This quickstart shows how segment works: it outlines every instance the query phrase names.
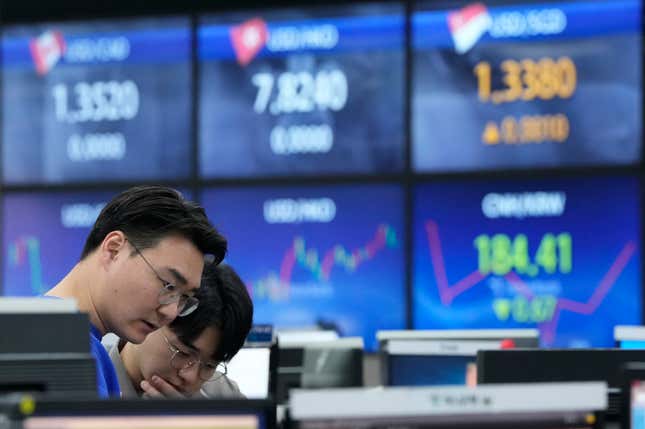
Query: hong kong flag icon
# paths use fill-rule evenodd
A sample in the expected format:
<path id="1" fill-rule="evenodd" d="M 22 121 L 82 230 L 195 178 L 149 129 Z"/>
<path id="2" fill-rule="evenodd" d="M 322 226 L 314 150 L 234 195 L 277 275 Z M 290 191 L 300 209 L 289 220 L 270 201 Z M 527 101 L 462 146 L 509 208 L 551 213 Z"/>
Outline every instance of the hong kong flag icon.
<path id="1" fill-rule="evenodd" d="M 246 66 L 259 52 L 266 44 L 269 36 L 268 28 L 264 20 L 260 18 L 254 18 L 231 28 L 230 32 L 231 42 L 236 54 L 239 65 Z"/>

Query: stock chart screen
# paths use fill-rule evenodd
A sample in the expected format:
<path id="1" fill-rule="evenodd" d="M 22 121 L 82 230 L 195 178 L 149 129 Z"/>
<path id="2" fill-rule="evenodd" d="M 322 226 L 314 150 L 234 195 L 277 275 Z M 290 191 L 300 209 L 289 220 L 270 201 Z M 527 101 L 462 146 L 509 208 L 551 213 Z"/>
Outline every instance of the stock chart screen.
<path id="1" fill-rule="evenodd" d="M 3 176 L 5 183 L 57 183 L 91 181 L 185 178 L 190 175 L 191 156 L 191 35 L 188 18 L 165 18 L 33 25 L 5 28 L 2 41 Z"/>
<path id="2" fill-rule="evenodd" d="M 120 190 L 113 191 L 53 192 L 32 192 L 6 194 L 3 199 L 2 227 L 3 263 L 2 294 L 6 296 L 33 296 L 42 294 L 57 284 L 74 266 L 79 260 L 87 236 L 101 210 Z M 185 197 L 190 198 L 190 194 L 182 191 Z"/>
<path id="3" fill-rule="evenodd" d="M 637 179 L 629 177 L 605 177 L 601 178 L 568 178 L 539 180 L 436 183 L 419 185 L 414 194 L 413 316 L 415 328 L 449 329 L 490 328 L 539 328 L 541 345 L 548 347 L 613 347 L 613 325 L 641 324 L 641 306 L 640 191 Z"/>
<path id="4" fill-rule="evenodd" d="M 305 187 L 267 187 L 211 189 L 203 194 L 203 203 L 212 222 L 229 240 L 228 262 L 235 268 L 245 282 L 254 302 L 254 323 L 269 323 L 279 327 L 310 327 L 317 324 L 336 327 L 343 336 L 363 336 L 367 348 L 374 349 L 376 345 L 375 333 L 377 329 L 402 329 L 405 325 L 405 305 L 403 243 L 403 197 L 401 187 L 394 185 L 330 185 Z"/>
<path id="5" fill-rule="evenodd" d="M 69 193 L 21 193 L 4 196 L 3 219 L 3 296 L 29 296 L 40 295 L 56 285 L 79 260 L 87 235 L 101 210 L 117 192 L 91 192 Z"/>
<path id="6" fill-rule="evenodd" d="M 201 174 L 206 177 L 238 177 L 396 172 L 404 167 L 404 18 L 402 5 L 369 4 L 321 9 L 303 8 L 288 10 L 205 17 L 201 19 L 198 34 L 198 56 L 200 61 L 199 92 L 199 146 Z"/>
<path id="7" fill-rule="evenodd" d="M 641 0 L 572 1 L 563 2 L 511 1 L 453 2 L 437 1 L 421 3 L 412 15 L 413 72 L 412 111 L 413 168 L 420 172 L 490 170 L 498 168 L 548 167 L 634 164 L 640 161 L 642 132 L 641 59 Z"/>

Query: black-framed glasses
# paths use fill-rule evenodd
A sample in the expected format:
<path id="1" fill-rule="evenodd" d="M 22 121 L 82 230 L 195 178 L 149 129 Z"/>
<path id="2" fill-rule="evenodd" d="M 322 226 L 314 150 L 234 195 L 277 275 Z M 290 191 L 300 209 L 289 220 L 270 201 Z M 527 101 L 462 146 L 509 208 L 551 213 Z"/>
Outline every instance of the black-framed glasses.
<path id="1" fill-rule="evenodd" d="M 227 374 L 227 367 L 224 362 L 208 361 L 202 361 L 202 360 L 197 353 L 187 352 L 181 350 L 173 344 L 170 341 L 166 336 L 162 334 L 171 352 L 171 357 L 170 361 L 171 367 L 177 370 L 182 370 L 190 368 L 197 364 L 198 364 L 198 372 L 199 378 L 203 381 L 213 381 Z"/>
<path id="2" fill-rule="evenodd" d="M 159 293 L 159 304 L 164 305 L 178 303 L 178 316 L 185 316 L 193 312 L 199 306 L 199 301 L 196 297 L 184 294 L 181 291 L 177 286 L 161 277 L 158 272 L 133 242 L 129 240 L 130 243 L 137 253 L 160 281 L 162 283 L 162 287 Z"/>

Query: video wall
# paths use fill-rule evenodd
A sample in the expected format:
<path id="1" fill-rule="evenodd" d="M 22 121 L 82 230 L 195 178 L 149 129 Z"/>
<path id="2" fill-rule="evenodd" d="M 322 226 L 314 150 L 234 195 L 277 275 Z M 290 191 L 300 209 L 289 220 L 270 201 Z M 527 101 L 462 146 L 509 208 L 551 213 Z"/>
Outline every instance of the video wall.
<path id="1" fill-rule="evenodd" d="M 38 295 L 54 285 L 77 262 L 87 233 L 100 209 L 116 192 L 141 182 L 173 185 L 203 204 L 213 222 L 230 241 L 229 261 L 245 282 L 255 304 L 255 322 L 290 327 L 321 325 L 334 327 L 344 336 L 363 336 L 367 349 L 374 349 L 377 329 L 405 329 L 538 327 L 544 347 L 611 346 L 613 325 L 642 323 L 641 181 L 642 123 L 642 6 L 640 0 L 500 1 L 436 1 L 295 5 L 254 10 L 201 10 L 163 16 L 108 17 L 43 23 L 3 22 L 0 46 L 1 84 L 2 294 Z"/>

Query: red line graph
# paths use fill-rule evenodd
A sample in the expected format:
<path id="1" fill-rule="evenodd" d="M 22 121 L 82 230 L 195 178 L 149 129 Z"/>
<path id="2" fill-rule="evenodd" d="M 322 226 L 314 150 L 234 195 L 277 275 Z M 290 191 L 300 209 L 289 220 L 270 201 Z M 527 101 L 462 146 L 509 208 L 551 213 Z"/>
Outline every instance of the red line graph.
<path id="1" fill-rule="evenodd" d="M 445 305 L 450 305 L 453 299 L 459 295 L 477 284 L 486 277 L 476 270 L 458 282 L 454 285 L 450 286 L 447 277 L 438 227 L 435 222 L 430 220 L 426 222 L 426 229 L 435 276 L 438 287 L 441 302 Z"/>
<path id="2" fill-rule="evenodd" d="M 362 249 L 355 249 L 349 254 L 348 258 L 352 258 L 355 262 L 353 268 L 355 269 L 364 262 L 370 259 L 379 251 L 386 247 L 387 226 L 380 225 L 371 240 L 364 245 Z M 280 273 L 280 280 L 285 284 L 290 284 L 292 272 L 297 260 L 297 251 L 296 240 L 294 240 L 291 247 L 286 251 L 281 264 Z M 321 263 L 319 264 L 321 279 L 328 279 L 331 271 L 334 266 L 338 262 L 335 256 L 336 250 L 339 246 L 333 246 L 326 251 Z"/>
<path id="3" fill-rule="evenodd" d="M 290 247 L 285 251 L 280 265 L 279 276 L 271 275 L 255 283 L 256 286 L 262 288 L 265 283 L 271 283 L 274 293 L 284 298 L 288 297 L 290 292 L 293 271 L 296 265 L 300 265 L 318 280 L 328 280 L 334 267 L 340 266 L 351 272 L 357 269 L 364 263 L 374 258 L 378 253 L 386 248 L 396 247 L 398 243 L 397 234 L 389 225 L 381 224 L 377 229 L 372 237 L 362 246 L 349 250 L 339 244 L 332 246 L 324 252 L 324 256 L 320 260 L 316 249 L 306 247 L 304 238 L 298 236 L 294 238 Z M 246 286 L 252 295 L 254 291 L 253 283 Z"/>
<path id="4" fill-rule="evenodd" d="M 622 249 L 608 270 L 597 285 L 589 299 L 585 302 L 574 301 L 566 298 L 558 298 L 553 318 L 548 322 L 540 324 L 540 330 L 542 331 L 543 341 L 547 344 L 553 341 L 560 315 L 562 311 L 568 311 L 580 314 L 589 315 L 595 312 L 615 283 L 636 251 L 637 247 L 633 241 L 629 241 Z M 442 304 L 449 306 L 455 298 L 482 281 L 490 275 L 482 275 L 477 269 L 454 284 L 450 286 L 446 273 L 441 241 L 438 226 L 435 221 L 429 220 L 425 224 L 431 258 L 440 298 Z M 530 288 L 516 273 L 511 271 L 504 276 L 511 286 L 520 294 L 529 299 L 534 298 L 534 293 Z"/>

